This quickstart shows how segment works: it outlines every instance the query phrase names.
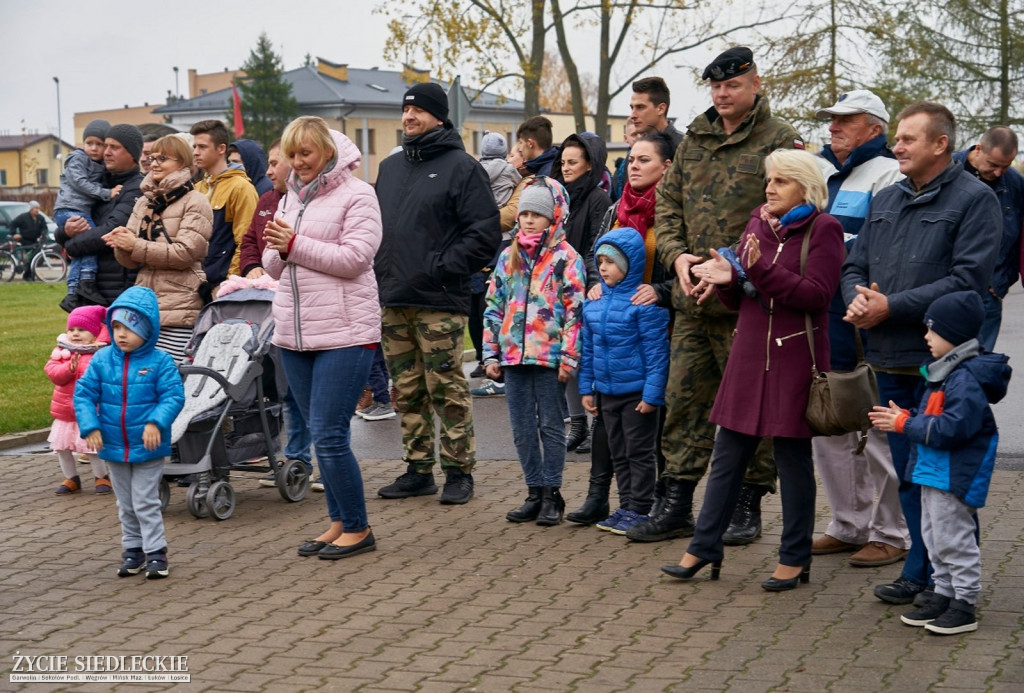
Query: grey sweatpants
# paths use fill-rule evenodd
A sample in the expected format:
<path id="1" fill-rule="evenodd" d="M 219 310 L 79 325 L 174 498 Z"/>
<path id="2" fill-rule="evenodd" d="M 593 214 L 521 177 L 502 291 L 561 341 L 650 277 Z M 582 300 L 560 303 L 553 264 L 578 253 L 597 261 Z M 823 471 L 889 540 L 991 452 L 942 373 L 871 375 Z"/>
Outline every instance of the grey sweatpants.
<path id="1" fill-rule="evenodd" d="M 159 487 L 166 457 L 141 463 L 108 462 L 111 481 L 118 503 L 119 517 L 122 528 L 122 548 L 127 549 L 141 548 L 147 555 L 165 549 L 167 544 L 164 532 Z"/>
<path id="2" fill-rule="evenodd" d="M 951 493 L 927 486 L 921 486 L 922 514 L 922 533 L 932 567 L 936 593 L 974 605 L 980 590 L 981 565 L 980 558 L 980 548 L 975 537 L 974 510 Z"/>

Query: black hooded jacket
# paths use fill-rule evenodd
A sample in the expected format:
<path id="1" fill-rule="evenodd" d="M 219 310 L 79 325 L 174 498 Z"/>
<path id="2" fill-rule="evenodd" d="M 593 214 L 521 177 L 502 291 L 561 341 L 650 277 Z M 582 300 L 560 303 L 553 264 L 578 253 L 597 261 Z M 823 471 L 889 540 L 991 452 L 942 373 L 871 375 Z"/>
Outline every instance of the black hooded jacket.
<path id="1" fill-rule="evenodd" d="M 599 187 L 602 174 L 605 170 L 607 155 L 606 146 L 602 139 L 593 133 L 571 134 L 561 145 L 552 170 L 551 177 L 563 184 L 569 195 L 569 218 L 565 225 L 566 241 L 583 257 L 589 267 L 590 261 L 586 259 L 592 251 L 593 241 L 601 226 L 605 214 L 612 203 L 608 194 Z M 563 152 L 567 145 L 584 148 L 591 165 L 590 170 L 570 183 L 565 183 L 560 164 Z"/>
<path id="2" fill-rule="evenodd" d="M 470 276 L 492 261 L 501 239 L 499 215 L 484 168 L 466 153 L 460 135 L 445 125 L 406 142 L 401 153 L 393 154 L 381 162 L 376 186 L 383 225 L 382 241 L 375 259 L 375 270 L 382 305 L 386 307 L 409 307 L 468 314 L 470 305 Z"/>
<path id="3" fill-rule="evenodd" d="M 240 139 L 231 143 L 238 151 L 242 158 L 243 166 L 258 195 L 262 195 L 273 188 L 273 184 L 266 175 L 267 167 L 266 157 L 261 146 L 256 142 L 250 139 Z"/>

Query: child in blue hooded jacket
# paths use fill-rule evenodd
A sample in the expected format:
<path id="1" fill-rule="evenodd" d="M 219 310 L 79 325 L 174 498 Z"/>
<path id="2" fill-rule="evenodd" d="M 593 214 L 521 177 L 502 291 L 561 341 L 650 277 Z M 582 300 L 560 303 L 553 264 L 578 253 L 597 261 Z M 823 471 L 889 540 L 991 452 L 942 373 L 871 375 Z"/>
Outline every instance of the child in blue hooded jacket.
<path id="1" fill-rule="evenodd" d="M 655 304 L 648 305 L 634 304 L 632 299 L 643 280 L 646 256 L 643 236 L 635 229 L 623 226 L 600 237 L 594 252 L 602 287 L 601 298 L 585 302 L 583 310 L 583 344 L 579 383 L 584 409 L 603 419 L 621 506 L 606 519 L 596 523 L 599 529 L 623 535 L 632 527 L 647 521 L 653 502 L 656 477 L 656 445 L 658 429 L 658 408 L 663 406 L 669 363 L 668 310 Z"/>
<path id="2" fill-rule="evenodd" d="M 122 530 L 123 559 L 117 575 L 121 577 L 138 574 L 144 567 L 149 579 L 165 578 L 169 573 L 159 490 L 165 460 L 171 453 L 170 427 L 184 405 L 184 392 L 181 379 L 172 356 L 156 348 L 160 324 L 157 297 L 151 289 L 135 286 L 122 293 L 109 308 L 106 319 L 113 344 L 97 352 L 75 390 L 74 405 L 81 435 L 108 465 L 110 476 L 117 499 Z"/>
<path id="3" fill-rule="evenodd" d="M 900 618 L 904 624 L 923 627 L 934 634 L 947 635 L 976 631 L 975 606 L 980 589 L 980 550 L 976 538 L 976 509 L 984 506 L 996 458 L 998 431 L 990 405 L 1004 398 L 1011 373 L 1006 355 L 985 353 L 978 340 L 985 313 L 981 296 L 972 290 L 946 294 L 932 302 L 925 315 L 926 341 L 935 360 L 921 367 L 927 385 L 918 411 L 905 411 L 890 401 L 888 407 L 876 406 L 870 417 L 874 427 L 887 432 L 905 435 L 915 444 L 905 480 L 921 486 L 922 534 L 933 570 L 934 591 L 925 591 L 925 602 Z"/>

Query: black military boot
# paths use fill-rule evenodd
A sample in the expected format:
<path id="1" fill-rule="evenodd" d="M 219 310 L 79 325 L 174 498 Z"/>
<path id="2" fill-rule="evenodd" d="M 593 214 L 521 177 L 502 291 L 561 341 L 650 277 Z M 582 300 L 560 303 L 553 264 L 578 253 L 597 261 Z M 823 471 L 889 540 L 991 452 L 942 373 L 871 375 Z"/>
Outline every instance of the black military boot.
<path id="1" fill-rule="evenodd" d="M 536 520 L 536 524 L 542 526 L 555 526 L 562 522 L 565 504 L 558 487 L 541 487 L 541 508 Z"/>
<path id="2" fill-rule="evenodd" d="M 506 518 L 509 522 L 522 523 L 536 520 L 541 510 L 541 487 L 531 487 L 528 487 L 528 494 L 524 504 L 520 507 L 507 513 Z"/>
<path id="3" fill-rule="evenodd" d="M 636 525 L 626 532 L 626 536 L 630 541 L 645 542 L 654 542 L 694 535 L 695 525 L 692 510 L 693 495 L 697 482 L 681 481 L 665 478 L 666 497 L 661 514 L 647 522 Z"/>
<path id="4" fill-rule="evenodd" d="M 761 499 L 768 489 L 764 487 L 743 483 L 738 502 L 729 526 L 723 537 L 723 544 L 731 546 L 745 545 L 751 543 L 761 536 Z"/>
<path id="5" fill-rule="evenodd" d="M 566 450 L 570 452 L 578 449 L 583 442 L 589 439 L 589 428 L 586 414 L 581 415 L 572 416 L 569 430 L 566 437 Z"/>
<path id="6" fill-rule="evenodd" d="M 663 512 L 665 504 L 665 477 L 660 474 L 655 486 L 655 488 L 653 504 L 649 515 L 652 520 Z"/>

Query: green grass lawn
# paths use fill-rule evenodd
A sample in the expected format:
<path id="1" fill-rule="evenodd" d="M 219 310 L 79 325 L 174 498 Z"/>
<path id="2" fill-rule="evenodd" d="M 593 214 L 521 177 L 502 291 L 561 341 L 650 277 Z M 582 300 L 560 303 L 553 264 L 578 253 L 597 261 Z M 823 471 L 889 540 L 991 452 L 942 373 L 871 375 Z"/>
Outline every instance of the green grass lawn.
<path id="1" fill-rule="evenodd" d="M 53 388 L 43 369 L 56 342 L 57 336 L 65 330 L 67 314 L 57 306 L 67 289 L 64 284 L 27 283 L 17 279 L 10 283 L 0 284 L 0 393 L 0 434 L 43 428 L 50 425 L 49 407 Z"/>

